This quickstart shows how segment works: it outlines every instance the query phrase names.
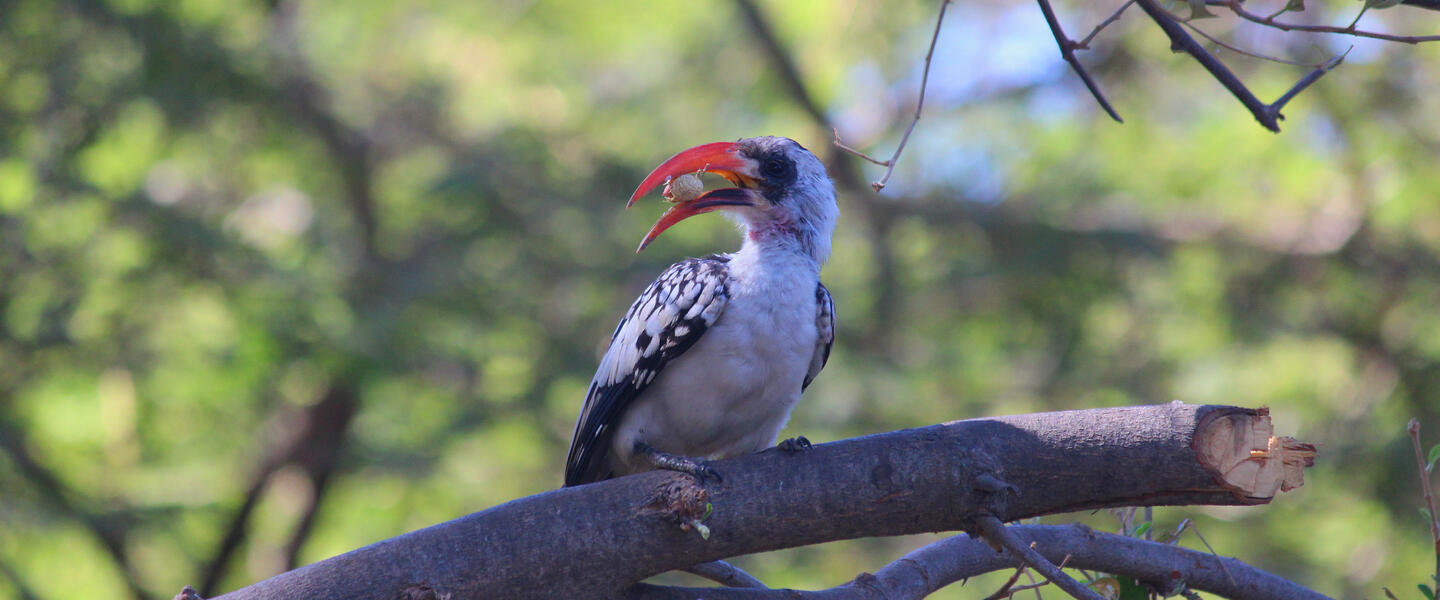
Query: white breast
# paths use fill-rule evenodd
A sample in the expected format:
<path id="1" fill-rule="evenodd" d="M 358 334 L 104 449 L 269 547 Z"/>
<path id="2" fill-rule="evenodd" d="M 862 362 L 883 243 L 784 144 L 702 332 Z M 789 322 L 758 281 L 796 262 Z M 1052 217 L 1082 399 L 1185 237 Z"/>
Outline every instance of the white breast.
<path id="1" fill-rule="evenodd" d="M 818 339 L 816 324 L 818 274 L 813 262 L 799 256 L 760 259 L 759 253 L 741 251 L 730 260 L 730 302 L 719 319 L 690 349 L 667 366 L 624 416 L 611 445 L 617 473 L 632 472 L 643 467 L 629 463 L 634 441 L 642 440 L 661 451 L 693 457 L 720 458 L 755 452 L 772 445 L 798 400 Z"/>

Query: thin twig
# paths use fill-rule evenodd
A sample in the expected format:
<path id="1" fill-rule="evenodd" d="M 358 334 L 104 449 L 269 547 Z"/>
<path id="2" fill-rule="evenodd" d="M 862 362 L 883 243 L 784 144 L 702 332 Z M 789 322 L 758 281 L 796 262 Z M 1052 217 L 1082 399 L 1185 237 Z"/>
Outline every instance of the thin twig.
<path id="1" fill-rule="evenodd" d="M 1407 426 L 1415 452 L 1421 483 L 1422 493 L 1429 512 L 1430 527 L 1436 555 L 1436 564 L 1435 581 L 1440 584 L 1440 518 L 1437 518 L 1435 502 L 1425 458 L 1420 437 L 1420 422 L 1412 417 Z"/>
<path id="2" fill-rule="evenodd" d="M 892 162 L 877 159 L 857 149 L 851 147 L 843 143 L 840 139 L 838 130 L 832 128 L 833 143 L 838 149 L 873 163 L 880 166 L 889 167 Z"/>
<path id="3" fill-rule="evenodd" d="M 1254 58 L 1292 66 L 1317 67 L 1317 65 L 1284 59 L 1246 50 L 1225 42 L 1211 35 L 1199 28 L 1190 21 L 1181 21 L 1181 23 L 1190 29 L 1218 46 L 1235 53 Z"/>
<path id="4" fill-rule="evenodd" d="M 986 598 L 986 600 L 998 600 L 1012 596 L 1014 592 L 1011 592 L 1011 589 L 1029 566 L 1022 564 L 1015 571 L 1007 581 L 995 592 Z"/>
<path id="5" fill-rule="evenodd" d="M 838 132 L 835 133 L 835 144 L 841 149 L 886 167 L 885 173 L 879 181 L 872 182 L 871 186 L 877 192 L 881 191 L 885 186 L 893 172 L 899 157 L 906 145 L 911 134 L 921 118 L 933 54 L 938 41 L 944 16 L 951 0 L 941 0 L 940 8 L 931 42 L 924 60 L 924 67 L 914 116 L 905 131 L 896 149 L 888 161 L 881 162 L 842 144 L 839 139 Z"/>
<path id="6" fill-rule="evenodd" d="M 1368 31 L 1355 29 L 1354 23 L 1347 27 L 1342 27 L 1288 23 L 1274 20 L 1273 16 L 1267 18 L 1245 10 L 1239 0 L 1230 0 L 1225 6 L 1235 14 L 1243 19 L 1285 31 L 1301 31 L 1339 34 L 1411 44 L 1417 44 L 1425 42 L 1440 41 L 1440 35 L 1407 36 Z"/>
<path id="7" fill-rule="evenodd" d="M 1179 536 L 1187 525 L 1194 532 L 1196 536 L 1202 543 L 1210 554 L 1215 557 L 1231 583 L 1236 585 L 1236 580 L 1234 576 L 1230 571 L 1223 560 L 1218 555 L 1199 530 L 1198 526 L 1188 519 L 1182 522 L 1181 528 L 1178 528 L 1176 534 L 1176 541 L 1178 542 Z"/>
<path id="8" fill-rule="evenodd" d="M 1043 14 L 1060 50 L 1062 57 L 1072 68 L 1080 78 L 1095 99 L 1114 121 L 1123 123 L 1123 120 L 1113 108 L 1074 54 L 1075 42 L 1066 36 L 1048 0 L 1037 0 Z"/>
<path id="9" fill-rule="evenodd" d="M 1117 21 L 1125 10 L 1134 3 L 1134 0 L 1126 0 L 1115 12 L 1106 19 L 1097 25 L 1085 38 L 1078 42 L 1071 42 L 1073 49 L 1089 49 L 1089 44 L 1100 32 L 1111 24 Z"/>
<path id="10" fill-rule="evenodd" d="M 1318 80 L 1326 73 L 1340 65 L 1353 47 L 1353 45 L 1344 52 L 1324 64 L 1317 66 L 1309 73 L 1295 84 L 1292 88 L 1270 105 L 1278 113 L 1293 98 L 1306 88 Z"/>
<path id="11" fill-rule="evenodd" d="M 999 544 L 1031 567 L 1052 583 L 1074 597 L 1081 600 L 1105 600 L 1098 593 L 1066 574 L 1030 546 L 1022 542 L 996 517 L 987 514 L 978 516 L 975 521 L 978 529 L 984 537 Z"/>

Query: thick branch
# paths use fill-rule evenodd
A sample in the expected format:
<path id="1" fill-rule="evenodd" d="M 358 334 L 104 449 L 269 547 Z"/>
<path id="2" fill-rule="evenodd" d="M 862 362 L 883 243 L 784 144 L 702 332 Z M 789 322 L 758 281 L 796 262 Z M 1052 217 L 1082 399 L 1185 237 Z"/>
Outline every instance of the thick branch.
<path id="1" fill-rule="evenodd" d="M 654 574 L 726 557 L 844 539 L 960 529 L 984 510 L 1006 521 L 1044 514 L 1114 506 L 1194 504 L 1246 505 L 1268 502 L 1278 490 L 1300 484 L 1300 470 L 1314 450 L 1270 435 L 1268 415 L 1262 410 L 1176 404 L 1064 412 L 962 421 L 824 444 L 800 454 L 767 452 L 714 463 L 725 479 L 700 490 L 687 475 L 653 472 L 527 497 L 482 512 L 385 541 L 281 575 L 225 596 L 228 600 L 290 598 L 389 598 L 406 585 L 421 584 L 456 598 L 604 597 Z M 675 515 L 703 513 L 706 501 L 712 505 L 709 540 L 681 528 Z"/>

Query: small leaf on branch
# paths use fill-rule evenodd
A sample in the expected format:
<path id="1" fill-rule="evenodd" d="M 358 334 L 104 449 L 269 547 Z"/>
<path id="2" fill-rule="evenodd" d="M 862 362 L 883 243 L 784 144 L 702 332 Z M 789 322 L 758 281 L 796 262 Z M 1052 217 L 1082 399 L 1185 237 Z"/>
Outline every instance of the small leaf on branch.
<path id="1" fill-rule="evenodd" d="M 1285 8 L 1285 11 L 1304 11 L 1305 7 L 1304 0 L 1289 0 Z"/>
<path id="2" fill-rule="evenodd" d="M 1153 524 L 1152 522 L 1145 522 L 1138 526 L 1132 533 L 1132 537 L 1140 538 L 1144 536 L 1151 528 Z"/>
<path id="3" fill-rule="evenodd" d="M 1429 600 L 1435 600 L 1435 593 L 1430 586 L 1423 584 L 1417 584 L 1417 586 L 1422 595 Z"/>
<path id="4" fill-rule="evenodd" d="M 1364 0 L 1364 9 L 1385 9 L 1394 7 L 1400 5 L 1403 0 Z"/>
<path id="5" fill-rule="evenodd" d="M 1432 471 L 1437 461 L 1440 461 L 1440 443 L 1431 448 L 1428 454 L 1426 470 L 1428 471 Z"/>

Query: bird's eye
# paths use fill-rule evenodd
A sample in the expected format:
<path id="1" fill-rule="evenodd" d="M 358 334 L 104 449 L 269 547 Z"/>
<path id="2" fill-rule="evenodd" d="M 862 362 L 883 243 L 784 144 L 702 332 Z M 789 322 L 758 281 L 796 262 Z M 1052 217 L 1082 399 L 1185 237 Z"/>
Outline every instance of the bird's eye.
<path id="1" fill-rule="evenodd" d="M 762 167 L 762 171 L 765 176 L 771 178 L 784 178 L 789 175 L 792 165 L 790 162 L 779 158 L 773 158 L 766 161 Z"/>

